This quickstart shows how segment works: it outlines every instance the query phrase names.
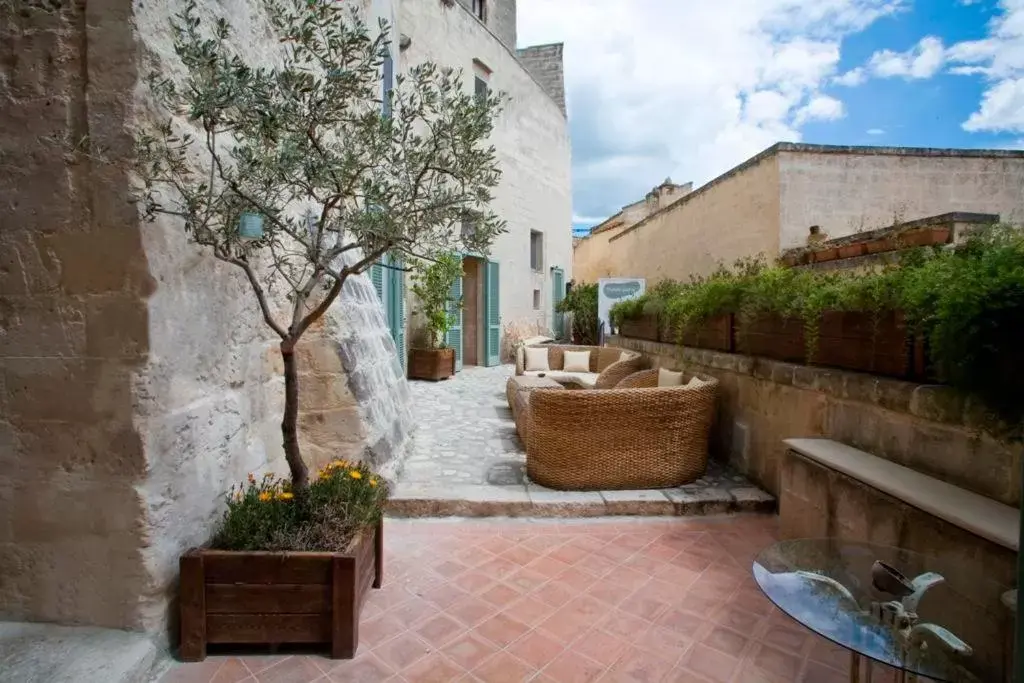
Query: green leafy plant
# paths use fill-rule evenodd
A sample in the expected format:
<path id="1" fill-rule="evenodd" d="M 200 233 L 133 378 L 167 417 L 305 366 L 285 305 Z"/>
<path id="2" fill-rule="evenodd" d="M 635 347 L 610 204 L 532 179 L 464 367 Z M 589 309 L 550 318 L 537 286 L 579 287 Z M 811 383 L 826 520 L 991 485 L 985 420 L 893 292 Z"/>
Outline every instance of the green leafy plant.
<path id="1" fill-rule="evenodd" d="M 338 299 L 348 278 L 364 271 L 386 254 L 431 259 L 452 251 L 485 252 L 504 224 L 489 207 L 500 176 L 495 149 L 487 143 L 503 98 L 496 94 L 474 95 L 465 91 L 463 74 L 427 63 L 413 67 L 382 95 L 381 72 L 394 47 L 388 44 L 386 23 L 374 37 L 360 18 L 355 4 L 305 0 L 264 0 L 277 41 L 266 41 L 276 52 L 270 66 L 250 65 L 233 46 L 234 39 L 228 19 L 202 20 L 193 0 L 172 21 L 173 49 L 181 65 L 150 75 L 149 84 L 163 122 L 137 132 L 139 193 L 147 218 L 168 217 L 212 256 L 241 269 L 250 285 L 265 323 L 277 335 L 284 368 L 285 403 L 282 424 L 283 445 L 296 495 L 307 486 L 308 470 L 300 452 L 297 425 L 300 380 L 294 351 L 300 338 Z M 272 287 L 284 289 L 289 304 L 281 305 L 270 296 Z M 464 234 L 459 228 L 467 220 L 476 227 Z"/>
<path id="2" fill-rule="evenodd" d="M 452 289 L 457 280 L 463 276 L 463 266 L 461 257 L 453 254 L 441 254 L 434 262 L 419 262 L 414 266 L 412 278 L 413 284 L 411 289 L 420 302 L 424 316 L 428 342 L 431 349 L 439 349 L 448 347 L 446 341 L 448 332 L 458 321 L 458 312 L 463 306 L 462 298 L 452 298 Z"/>
<path id="3" fill-rule="evenodd" d="M 268 474 L 259 479 L 250 473 L 247 482 L 232 488 L 228 495 L 227 509 L 211 545 L 219 549 L 242 551 L 263 550 L 345 552 L 360 530 L 373 526 L 380 521 L 388 492 L 387 483 L 364 464 L 335 460 L 320 470 L 301 496 L 296 496 L 290 481 Z"/>
<path id="4" fill-rule="evenodd" d="M 596 345 L 598 338 L 598 285 L 593 283 L 583 283 L 574 285 L 563 300 L 557 305 L 556 310 L 561 313 L 572 313 L 572 320 L 573 336 L 576 343 L 583 345 Z"/>

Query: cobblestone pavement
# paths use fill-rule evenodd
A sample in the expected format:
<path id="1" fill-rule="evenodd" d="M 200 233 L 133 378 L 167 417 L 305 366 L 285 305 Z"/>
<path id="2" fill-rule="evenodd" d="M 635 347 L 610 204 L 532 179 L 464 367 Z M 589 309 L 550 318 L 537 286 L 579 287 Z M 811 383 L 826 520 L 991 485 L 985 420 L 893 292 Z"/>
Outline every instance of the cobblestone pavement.
<path id="1" fill-rule="evenodd" d="M 469 366 L 448 381 L 410 383 L 417 429 L 412 453 L 407 459 L 393 497 L 392 514 L 415 516 L 453 515 L 514 515 L 591 516 L 611 514 L 703 514 L 736 511 L 764 511 L 773 509 L 774 499 L 741 476 L 712 461 L 705 476 L 698 481 L 680 488 L 651 491 L 558 492 L 530 483 L 525 475 L 525 451 L 518 437 L 505 396 L 505 383 L 515 370 L 512 365 L 487 368 Z"/>
<path id="2" fill-rule="evenodd" d="M 841 683 L 848 680 L 848 653 L 800 626 L 772 606 L 758 589 L 750 573 L 753 556 L 777 538 L 776 518 L 765 514 L 727 517 L 605 520 L 386 520 L 383 588 L 372 591 L 362 610 L 357 654 L 353 660 L 331 660 L 321 655 L 232 648 L 198 663 L 177 665 L 164 676 L 161 683 L 591 683 Z M 874 680 L 892 681 L 891 672 L 876 664 Z"/>

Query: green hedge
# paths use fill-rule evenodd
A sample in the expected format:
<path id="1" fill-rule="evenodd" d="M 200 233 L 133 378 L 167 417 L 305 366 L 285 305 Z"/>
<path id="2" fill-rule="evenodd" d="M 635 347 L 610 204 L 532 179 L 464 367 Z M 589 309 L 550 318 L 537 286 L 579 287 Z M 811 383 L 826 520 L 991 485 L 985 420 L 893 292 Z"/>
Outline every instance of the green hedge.
<path id="1" fill-rule="evenodd" d="M 761 314 L 771 313 L 804 320 L 809 354 L 813 357 L 822 313 L 828 311 L 884 312 L 902 311 L 915 333 L 925 337 L 937 376 L 952 386 L 980 397 L 1000 418 L 1018 424 L 1024 414 L 1024 393 L 1017 382 L 1024 369 L 1024 236 L 1018 229 L 997 225 L 977 234 L 957 249 L 928 247 L 903 253 L 899 265 L 869 272 L 820 271 L 790 268 L 756 259 L 745 260 L 688 283 L 662 282 L 637 299 L 615 305 L 610 313 L 614 322 L 654 313 L 682 332 L 718 314 L 735 313 L 740 329 Z"/>
<path id="2" fill-rule="evenodd" d="M 597 284 L 582 283 L 574 286 L 556 308 L 559 313 L 572 313 L 572 321 L 573 335 L 579 344 L 586 345 L 596 345 L 598 336 L 598 289 Z"/>

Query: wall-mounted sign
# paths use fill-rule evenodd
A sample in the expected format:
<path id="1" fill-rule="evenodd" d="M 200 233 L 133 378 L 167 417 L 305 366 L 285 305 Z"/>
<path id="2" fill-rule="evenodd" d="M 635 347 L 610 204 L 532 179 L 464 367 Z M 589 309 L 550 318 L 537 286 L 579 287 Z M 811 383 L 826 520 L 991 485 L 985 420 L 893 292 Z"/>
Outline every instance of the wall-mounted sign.
<path id="1" fill-rule="evenodd" d="M 606 334 L 611 333 L 610 317 L 610 310 L 613 305 L 621 301 L 632 299 L 641 296 L 645 291 L 645 279 L 639 278 L 601 278 L 598 282 L 598 312 L 599 320 Z"/>

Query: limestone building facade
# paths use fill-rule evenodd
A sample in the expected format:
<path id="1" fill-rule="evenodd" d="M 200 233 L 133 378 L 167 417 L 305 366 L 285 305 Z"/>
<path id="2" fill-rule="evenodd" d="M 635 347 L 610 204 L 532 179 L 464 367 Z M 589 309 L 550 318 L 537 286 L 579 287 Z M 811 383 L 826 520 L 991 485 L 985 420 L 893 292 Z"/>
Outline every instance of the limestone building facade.
<path id="1" fill-rule="evenodd" d="M 397 23 L 404 40 L 400 58 L 403 69 L 426 61 L 463 70 L 466 92 L 497 91 L 507 96 L 490 141 L 496 147 L 502 175 L 492 207 L 507 223 L 507 232 L 496 239 L 489 254 L 463 254 L 464 276 L 454 293 L 463 297 L 460 325 L 453 328 L 446 341 L 456 350 L 457 366 L 499 364 L 503 330 L 508 325 L 525 325 L 558 332 L 562 317 L 553 311 L 572 275 L 571 188 L 571 151 L 566 117 L 561 45 L 548 45 L 516 50 L 516 0 L 397 0 Z M 388 289 L 400 290 L 401 279 L 393 276 L 389 284 L 386 269 L 379 275 L 389 320 L 399 343 L 416 343 L 424 322 L 412 297 L 389 296 Z"/>
<path id="2" fill-rule="evenodd" d="M 241 270 L 213 258 L 187 240 L 181 222 L 163 217 L 149 224 L 132 199 L 134 130 L 167 115 L 152 104 L 143 80 L 152 67 L 180 74 L 168 22 L 184 5 L 174 0 L 55 3 L 33 1 L 0 5 L 0 46 L 15 58 L 0 60 L 0 346 L 0 610 L 0 619 L 85 624 L 147 632 L 168 639 L 180 553 L 207 541 L 224 509 L 224 493 L 251 472 L 285 472 L 280 429 L 283 394 L 279 350 Z M 413 428 L 407 382 L 379 300 L 368 275 L 349 279 L 339 301 L 297 349 L 301 379 L 300 430 L 306 461 L 314 466 L 334 457 L 362 458 L 392 476 L 400 465 Z M 206 0 L 198 4 L 204 18 L 226 17 L 233 29 L 231 46 L 250 64 L 270 65 L 280 50 L 261 0 Z M 394 46 L 398 46 L 397 7 L 388 0 L 357 0 L 374 26 L 380 16 L 392 21 Z"/>
<path id="3" fill-rule="evenodd" d="M 736 259 L 761 254 L 774 258 L 787 249 L 806 245 L 813 225 L 819 234 L 835 238 L 945 213 L 966 212 L 998 214 L 1004 222 L 1024 223 L 1024 151 L 873 147 L 849 147 L 778 143 L 697 189 L 677 197 L 639 220 L 630 221 L 628 210 L 607 220 L 576 245 L 573 265 L 579 282 L 606 276 L 643 277 L 652 282 L 667 278 L 682 280 L 711 272 L 720 263 L 731 265 Z"/>

